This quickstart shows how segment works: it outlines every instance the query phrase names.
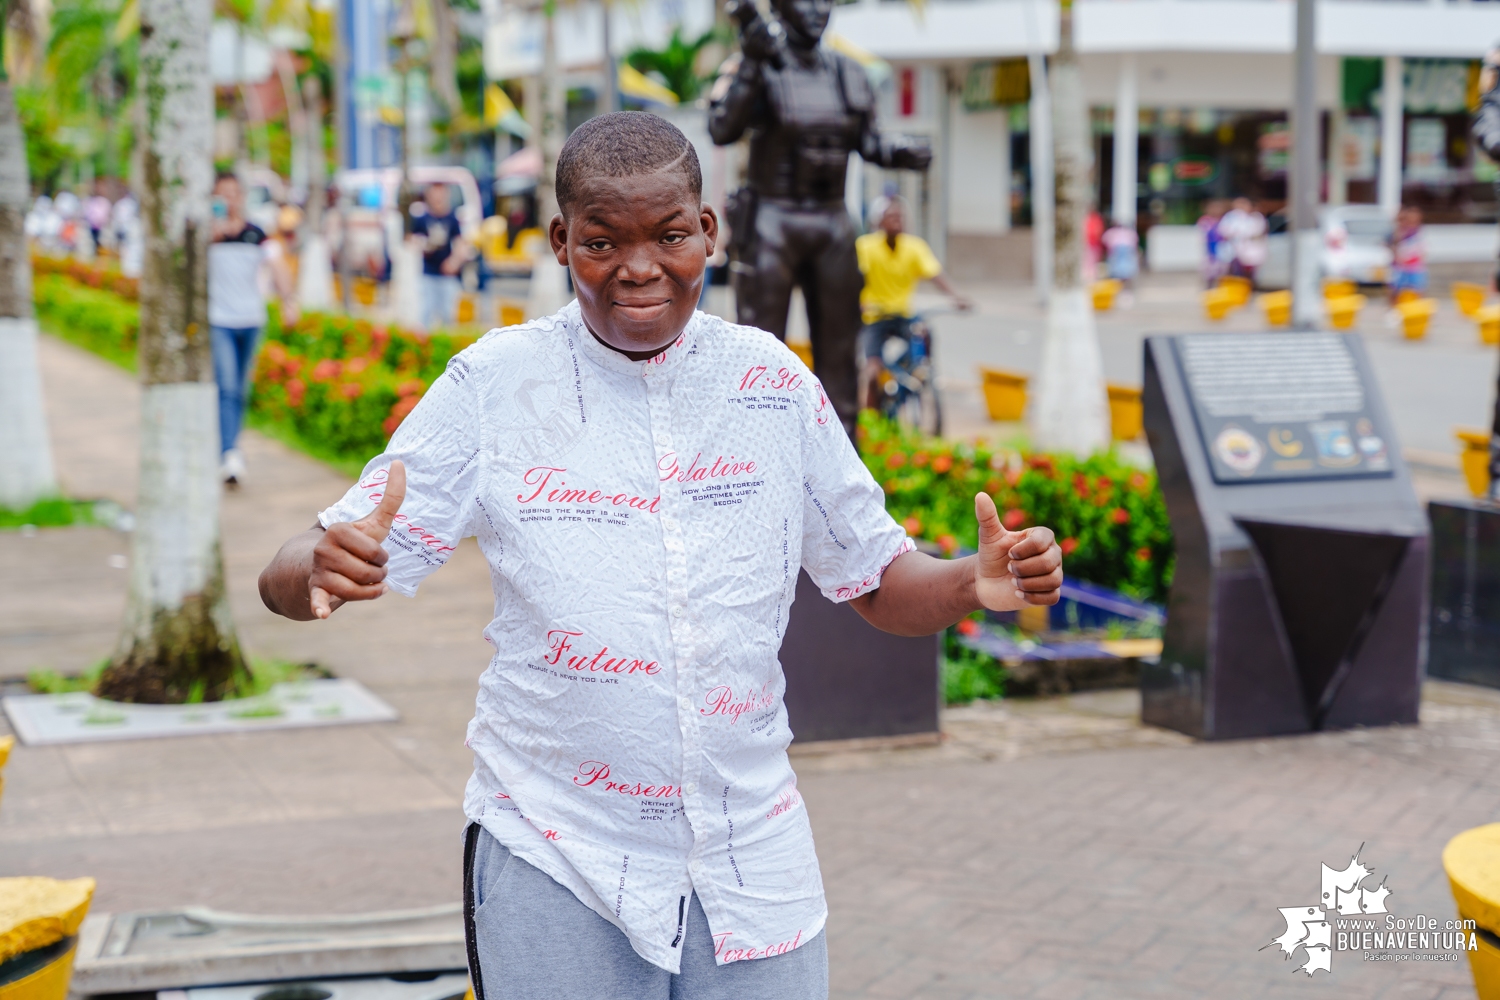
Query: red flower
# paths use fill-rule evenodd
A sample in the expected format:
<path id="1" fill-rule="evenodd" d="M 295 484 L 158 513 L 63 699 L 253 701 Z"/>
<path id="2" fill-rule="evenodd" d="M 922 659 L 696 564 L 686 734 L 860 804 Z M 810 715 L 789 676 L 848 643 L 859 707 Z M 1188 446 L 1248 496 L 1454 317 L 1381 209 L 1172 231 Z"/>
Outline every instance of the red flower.
<path id="1" fill-rule="evenodd" d="M 918 451 L 912 457 L 912 463 L 915 467 L 920 468 L 925 467 L 929 461 L 928 453 L 924 451 Z"/>
<path id="2" fill-rule="evenodd" d="M 1129 513 L 1123 508 L 1115 508 L 1111 515 L 1112 522 L 1118 525 L 1122 525 L 1128 523 L 1130 519 Z"/>
<path id="3" fill-rule="evenodd" d="M 886 467 L 894 470 L 906 464 L 906 456 L 900 452 L 894 452 L 886 458 Z"/>
<path id="4" fill-rule="evenodd" d="M 1149 548 L 1144 546 L 1135 551 L 1136 558 L 1142 561 L 1149 561 L 1152 554 Z"/>
<path id="5" fill-rule="evenodd" d="M 348 360 L 344 365 L 344 371 L 350 375 L 357 375 L 364 371 L 371 363 L 369 357 L 357 356 Z"/>
<path id="6" fill-rule="evenodd" d="M 1130 487 L 1137 491 L 1144 491 L 1148 484 L 1148 478 L 1144 473 L 1136 472 L 1131 475 L 1128 481 Z"/>
<path id="7" fill-rule="evenodd" d="M 965 618 L 957 623 L 955 627 L 958 633 L 965 636 L 972 636 L 978 634 L 980 631 L 979 623 L 970 618 Z"/>
<path id="8" fill-rule="evenodd" d="M 266 345 L 264 353 L 266 358 L 274 364 L 284 364 L 288 356 L 286 349 L 279 343 L 273 341 Z"/>
<path id="9" fill-rule="evenodd" d="M 903 528 L 909 536 L 919 536 L 922 530 L 922 523 L 916 516 L 908 516 L 903 522 Z"/>
<path id="10" fill-rule="evenodd" d="M 935 473 L 944 474 L 950 471 L 953 465 L 953 460 L 949 455 L 943 454 L 939 454 L 932 459 L 932 468 Z"/>
<path id="11" fill-rule="evenodd" d="M 1010 486 L 1015 487 L 1020 481 L 1023 474 L 1023 470 L 1019 468 L 1012 468 L 1005 473 L 1005 480 Z"/>
<path id="12" fill-rule="evenodd" d="M 1069 537 L 1061 540 L 1059 544 L 1062 554 L 1065 556 L 1072 554 L 1077 548 L 1079 543 L 1076 538 Z"/>
<path id="13" fill-rule="evenodd" d="M 363 392 L 364 386 L 357 382 L 345 382 L 340 387 L 340 392 L 344 398 L 351 400 L 358 398 Z"/>
<path id="14" fill-rule="evenodd" d="M 397 396 L 421 396 L 425 391 L 426 385 L 421 379 L 412 379 L 400 383 L 396 388 Z"/>
<path id="15" fill-rule="evenodd" d="M 1017 530 L 1022 527 L 1027 519 L 1026 511 L 1018 508 L 1014 508 L 1006 511 L 1002 518 L 1002 524 L 1008 530 Z"/>
<path id="16" fill-rule="evenodd" d="M 937 543 L 945 555 L 950 555 L 958 548 L 958 543 L 955 537 L 950 534 L 943 534 L 936 539 Z"/>
<path id="17" fill-rule="evenodd" d="M 398 422 L 403 419 L 415 408 L 419 401 L 419 397 L 413 396 L 407 396 L 398 400 L 392 407 L 389 415 L 396 418 Z"/>
<path id="18" fill-rule="evenodd" d="M 885 493 L 889 495 L 895 493 L 898 489 L 895 479 L 889 479 L 884 482 L 882 487 Z"/>
<path id="19" fill-rule="evenodd" d="M 1000 480 L 992 478 L 984 484 L 984 491 L 992 495 L 996 494 L 1001 488 L 1003 484 Z"/>
<path id="20" fill-rule="evenodd" d="M 288 402 L 292 407 L 301 407 L 305 396 L 306 386 L 302 380 L 293 378 L 284 383 Z"/>
<path id="21" fill-rule="evenodd" d="M 341 370 L 339 362 L 333 359 L 326 358 L 321 360 L 314 366 L 311 376 L 314 381 L 322 382 L 331 381 L 338 377 Z"/>

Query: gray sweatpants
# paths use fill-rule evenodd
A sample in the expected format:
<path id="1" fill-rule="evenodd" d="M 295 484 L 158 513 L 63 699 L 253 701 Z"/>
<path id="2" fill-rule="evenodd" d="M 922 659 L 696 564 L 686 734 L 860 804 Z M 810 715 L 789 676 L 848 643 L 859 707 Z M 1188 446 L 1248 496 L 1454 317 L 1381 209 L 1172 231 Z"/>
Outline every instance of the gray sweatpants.
<path id="1" fill-rule="evenodd" d="M 822 932 L 794 951 L 775 957 L 715 965 L 711 930 L 695 893 L 690 899 L 680 973 L 674 976 L 636 954 L 625 935 L 542 871 L 515 856 L 477 824 L 470 825 L 465 838 L 465 916 L 470 970 L 477 1000 L 741 1000 L 745 998 L 774 998 L 778 1000 L 828 1000 L 826 937 Z"/>

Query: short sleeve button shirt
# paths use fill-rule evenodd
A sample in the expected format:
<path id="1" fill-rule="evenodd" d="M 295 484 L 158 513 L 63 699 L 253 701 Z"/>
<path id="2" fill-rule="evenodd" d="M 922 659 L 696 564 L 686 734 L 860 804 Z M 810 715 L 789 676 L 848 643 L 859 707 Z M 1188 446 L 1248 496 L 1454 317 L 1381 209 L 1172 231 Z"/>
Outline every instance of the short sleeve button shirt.
<path id="1" fill-rule="evenodd" d="M 467 734 L 476 768 L 465 795 L 466 815 L 625 932 L 638 954 L 668 971 L 679 971 L 687 896 L 696 890 L 708 918 L 719 963 L 779 955 L 813 938 L 822 928 L 827 911 L 807 818 L 786 753 L 790 738 L 778 657 L 801 565 L 829 599 L 841 602 L 879 585 L 882 570 L 912 544 L 884 510 L 882 491 L 863 467 L 817 381 L 786 347 L 764 332 L 696 313 L 677 342 L 649 362 L 634 362 L 600 344 L 583 326 L 576 301 L 555 316 L 491 333 L 456 357 L 346 497 L 319 515 L 324 525 L 361 518 L 379 502 L 392 459 L 406 463 L 408 492 L 386 544 L 391 588 L 406 595 L 447 560 L 460 538 L 475 534 L 491 569 L 496 612 L 484 635 L 495 648 Z"/>

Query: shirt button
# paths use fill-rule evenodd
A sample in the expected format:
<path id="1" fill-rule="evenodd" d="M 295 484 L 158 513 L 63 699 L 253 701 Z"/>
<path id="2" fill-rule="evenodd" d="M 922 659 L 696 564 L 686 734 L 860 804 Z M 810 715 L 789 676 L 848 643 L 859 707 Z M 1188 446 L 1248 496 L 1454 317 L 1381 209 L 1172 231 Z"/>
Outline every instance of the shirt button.
<path id="1" fill-rule="evenodd" d="M 672 613 L 673 617 L 681 619 L 682 615 L 682 609 L 681 606 L 672 608 Z"/>
<path id="2" fill-rule="evenodd" d="M 690 862 L 690 870 L 695 874 L 701 874 L 703 868 L 703 864 L 701 860 L 695 859 Z"/>
<path id="3" fill-rule="evenodd" d="M 693 705 L 690 699 L 686 697 L 679 698 L 679 704 L 683 711 L 688 712 L 692 711 Z"/>
<path id="4" fill-rule="evenodd" d="M 675 530 L 677 527 L 677 521 L 671 517 L 663 519 L 663 523 L 666 528 L 670 530 Z"/>
<path id="5" fill-rule="evenodd" d="M 683 786 L 683 792 L 688 795 L 692 795 L 696 793 L 697 789 L 697 784 L 690 782 Z"/>

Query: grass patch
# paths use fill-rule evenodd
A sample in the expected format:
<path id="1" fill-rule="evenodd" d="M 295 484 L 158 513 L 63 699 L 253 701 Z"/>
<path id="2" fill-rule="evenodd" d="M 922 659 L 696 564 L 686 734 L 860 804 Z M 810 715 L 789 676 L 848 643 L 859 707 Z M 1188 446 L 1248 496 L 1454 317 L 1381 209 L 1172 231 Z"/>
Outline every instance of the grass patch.
<path id="1" fill-rule="evenodd" d="M 40 500 L 23 510 L 16 510 L 0 507 L 0 530 L 13 530 L 28 526 L 39 527 L 57 527 L 100 523 L 95 517 L 94 502 L 55 497 Z"/>
<path id="2" fill-rule="evenodd" d="M 230 694 L 231 700 L 264 697 L 277 684 L 332 677 L 327 670 L 313 663 L 296 663 L 284 660 L 259 658 L 252 660 L 249 672 L 237 677 Z M 104 659 L 77 674 L 63 675 L 49 669 L 36 670 L 28 674 L 27 682 L 33 692 L 45 694 L 61 694 L 92 691 L 109 661 Z M 189 694 L 186 704 L 203 703 L 202 687 L 197 685 Z M 236 717 L 263 717 L 265 713 L 247 715 L 243 712 L 257 713 L 258 709 L 253 706 L 236 713 Z M 279 707 L 272 714 L 281 714 Z"/>

